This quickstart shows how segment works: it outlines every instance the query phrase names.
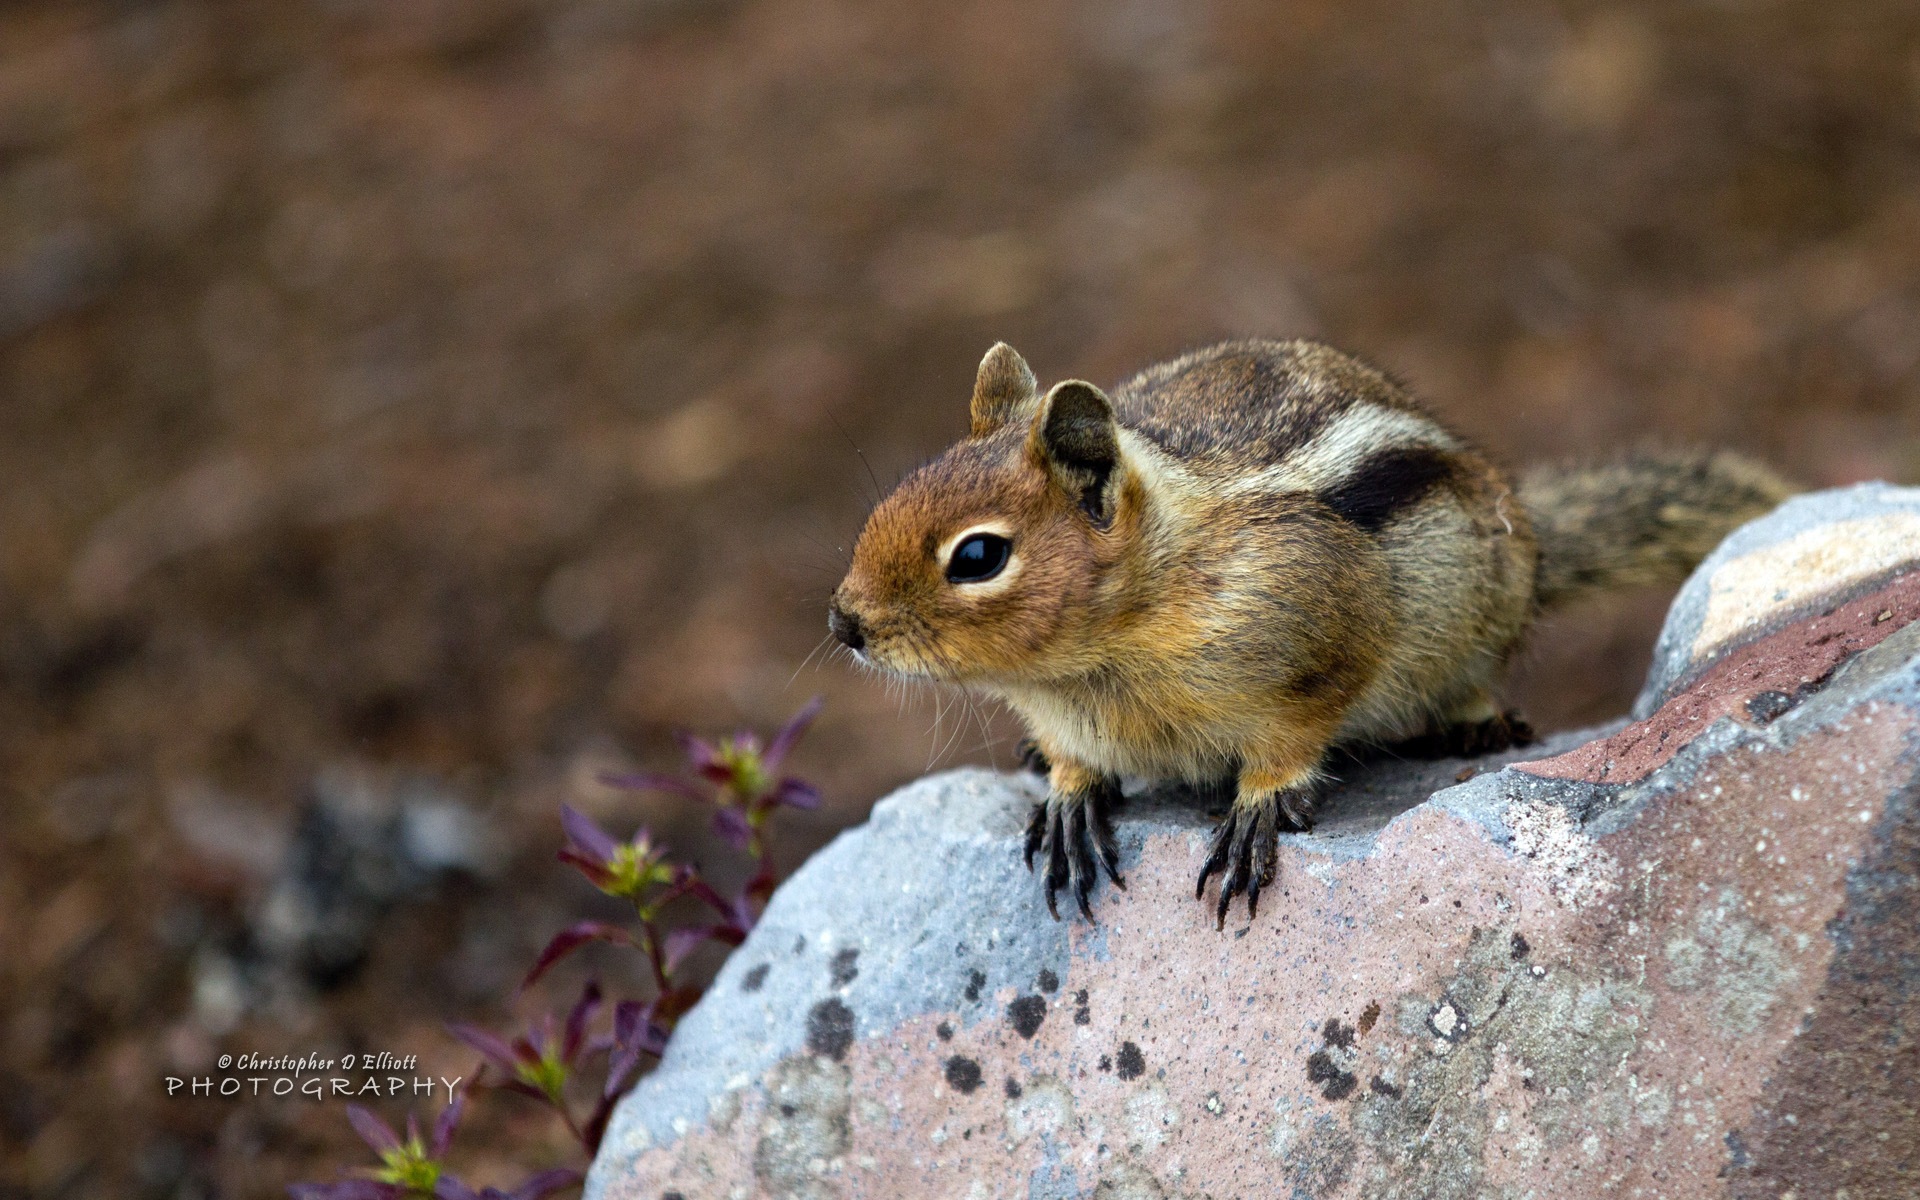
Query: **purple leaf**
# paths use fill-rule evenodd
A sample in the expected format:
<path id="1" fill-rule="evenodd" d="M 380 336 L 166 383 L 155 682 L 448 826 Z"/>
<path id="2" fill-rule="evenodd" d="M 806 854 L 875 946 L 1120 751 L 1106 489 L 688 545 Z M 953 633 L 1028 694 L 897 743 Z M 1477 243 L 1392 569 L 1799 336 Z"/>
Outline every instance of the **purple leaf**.
<path id="1" fill-rule="evenodd" d="M 520 985 L 521 991 L 532 985 L 563 957 L 591 941 L 603 941 L 631 946 L 637 945 L 632 935 L 626 929 L 604 922 L 588 920 L 577 923 L 563 930 L 552 938 Z"/>
<path id="2" fill-rule="evenodd" d="M 667 1034 L 653 1019 L 653 1007 L 633 1001 L 625 1001 L 616 1006 L 614 1025 L 614 1049 L 610 1056 L 605 1094 L 612 1095 L 620 1091 L 643 1054 L 658 1057 L 664 1052 Z"/>
<path id="3" fill-rule="evenodd" d="M 462 1181 L 450 1175 L 442 1174 L 436 1182 L 433 1193 L 437 1200 L 481 1200 L 485 1193 L 476 1193 Z"/>
<path id="4" fill-rule="evenodd" d="M 602 993 L 597 981 L 588 981 L 566 1019 L 564 1037 L 562 1045 L 562 1060 L 569 1064 L 573 1063 L 580 1050 L 586 1025 L 601 1003 Z"/>
<path id="5" fill-rule="evenodd" d="M 774 774 L 791 749 L 805 733 L 822 709 L 825 700 L 824 696 L 816 695 L 776 732 L 763 755 L 763 768 L 769 774 Z"/>
<path id="6" fill-rule="evenodd" d="M 536 1061 L 546 1058 L 548 1049 L 557 1041 L 558 1032 L 553 1014 L 549 1011 L 541 1013 L 537 1021 L 528 1025 L 527 1041 L 531 1051 L 529 1062 Z"/>
<path id="7" fill-rule="evenodd" d="M 688 869 L 662 897 L 662 902 L 684 895 L 691 895 L 712 907 L 723 916 L 734 917 L 734 906 L 714 888 Z"/>
<path id="8" fill-rule="evenodd" d="M 609 1060 L 609 1068 L 603 1091 L 603 1100 L 619 1095 L 623 1092 L 640 1061 L 642 1052 L 638 1049 L 616 1048 Z"/>
<path id="9" fill-rule="evenodd" d="M 752 836 L 752 828 L 745 815 L 738 810 L 730 807 L 717 808 L 711 823 L 716 835 L 738 850 L 744 851 L 749 847 Z"/>
<path id="10" fill-rule="evenodd" d="M 603 1100 L 617 1097 L 627 1089 L 641 1060 L 642 1052 L 637 1049 L 631 1050 L 616 1050 L 614 1059 L 610 1059 L 609 1070 L 604 1089 Z"/>
<path id="11" fill-rule="evenodd" d="M 733 922 L 695 927 L 685 927 L 671 931 L 664 940 L 663 953 L 664 965 L 668 974 L 674 972 L 685 958 L 706 941 L 711 940 L 730 946 L 739 946 L 745 939 L 745 931 Z"/>
<path id="12" fill-rule="evenodd" d="M 612 860 L 617 850 L 617 843 L 599 825 L 571 806 L 563 804 L 560 809 L 563 828 L 572 846 L 603 864 Z"/>
<path id="13" fill-rule="evenodd" d="M 437 1160 L 445 1156 L 456 1128 L 463 1114 L 465 1103 L 465 1092 L 458 1092 L 438 1117 L 433 1129 L 429 1153 L 429 1157 Z"/>
<path id="14" fill-rule="evenodd" d="M 698 926 L 677 928 L 669 932 L 664 939 L 664 965 L 668 973 L 672 973 L 689 954 L 716 933 L 720 926 Z"/>
<path id="15" fill-rule="evenodd" d="M 597 888 L 604 889 L 613 884 L 616 878 L 613 872 L 603 862 L 568 846 L 557 852 L 556 858 L 575 867 Z"/>
<path id="16" fill-rule="evenodd" d="M 746 888 L 729 903 L 729 923 L 739 936 L 729 944 L 737 945 L 754 926 L 756 919 L 750 898 L 757 892 L 766 893 L 771 891 L 773 878 L 769 871 L 757 872 L 754 879 L 748 881 Z"/>
<path id="17" fill-rule="evenodd" d="M 453 1023 L 446 1026 L 447 1031 L 455 1038 L 481 1053 L 486 1060 L 509 1078 L 516 1077 L 518 1064 L 525 1058 L 516 1047 L 492 1032 L 476 1025 L 461 1023 Z"/>
<path id="18" fill-rule="evenodd" d="M 366 1144 L 376 1152 L 383 1155 L 399 1148 L 402 1144 L 399 1137 L 392 1128 L 368 1110 L 358 1105 L 347 1105 L 346 1112 L 349 1122 Z"/>
<path id="19" fill-rule="evenodd" d="M 652 1018 L 652 1005 L 629 1000 L 616 1004 L 614 1020 L 614 1038 L 616 1044 L 626 1044 L 639 1035 Z"/>
<path id="20" fill-rule="evenodd" d="M 676 740 L 681 746 L 689 764 L 697 771 L 704 774 L 715 768 L 725 770 L 718 748 L 711 743 L 689 733 L 682 732 L 675 735 Z"/>
<path id="21" fill-rule="evenodd" d="M 794 777 L 783 778 L 772 794 L 771 798 L 774 804 L 808 810 L 818 809 L 822 803 L 822 796 L 814 786 Z"/>

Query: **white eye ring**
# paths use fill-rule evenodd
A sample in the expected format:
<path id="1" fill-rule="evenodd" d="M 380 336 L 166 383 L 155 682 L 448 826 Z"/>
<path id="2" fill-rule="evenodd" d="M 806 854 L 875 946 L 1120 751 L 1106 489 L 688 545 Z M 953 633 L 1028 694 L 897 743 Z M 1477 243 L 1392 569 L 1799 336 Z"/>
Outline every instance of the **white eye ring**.
<path id="1" fill-rule="evenodd" d="M 1018 561 L 1010 533 L 1004 526 L 995 524 L 969 527 L 948 538 L 936 551 L 940 569 L 949 584 L 970 589 L 978 589 L 985 585 L 1002 583 L 1010 577 Z M 997 552 L 997 559 L 988 570 L 976 575 L 956 574 L 956 556 L 967 543 L 979 538 L 990 559 Z"/>

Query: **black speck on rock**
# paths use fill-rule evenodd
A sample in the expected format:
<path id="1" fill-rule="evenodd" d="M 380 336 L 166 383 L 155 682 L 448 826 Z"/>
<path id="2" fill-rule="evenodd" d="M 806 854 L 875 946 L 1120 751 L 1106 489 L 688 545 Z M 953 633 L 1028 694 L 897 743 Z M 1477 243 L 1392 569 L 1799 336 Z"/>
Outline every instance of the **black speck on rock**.
<path id="1" fill-rule="evenodd" d="M 838 1062 L 843 1060 L 854 1036 L 854 1012 L 839 999 L 829 999 L 815 1004 L 808 1014 L 806 1045 L 809 1050 Z"/>
<path id="2" fill-rule="evenodd" d="M 1073 999 L 1075 1007 L 1074 1016 L 1074 1024 L 1079 1025 L 1090 1025 L 1090 1009 L 1089 990 L 1081 989 L 1075 992 Z"/>
<path id="3" fill-rule="evenodd" d="M 1143 1075 L 1146 1068 L 1141 1048 L 1133 1041 L 1123 1041 L 1116 1058 L 1117 1075 L 1123 1080 L 1133 1080 Z"/>
<path id="4" fill-rule="evenodd" d="M 1350 1049 L 1354 1046 L 1356 1031 L 1353 1026 L 1343 1025 L 1338 1018 L 1328 1018 L 1323 1027 L 1323 1038 L 1326 1044 L 1343 1049 Z"/>
<path id="5" fill-rule="evenodd" d="M 1010 1099 L 1019 1099 L 1023 1093 L 1023 1088 L 1014 1077 L 1010 1076 L 1006 1079 L 1004 1087 L 1005 1095 Z"/>
<path id="6" fill-rule="evenodd" d="M 685 1200 L 684 1194 L 678 1191 L 670 1191 L 662 1194 L 661 1200 Z"/>
<path id="7" fill-rule="evenodd" d="M 1111 1056 L 1103 1054 L 1099 1058 L 1097 1064 L 1097 1069 L 1102 1072 L 1109 1072 L 1112 1068 L 1112 1061 Z"/>
<path id="8" fill-rule="evenodd" d="M 1527 939 L 1520 933 L 1516 931 L 1511 936 L 1510 942 L 1511 950 L 1511 957 L 1515 960 L 1523 959 L 1530 953 L 1531 947 Z"/>
<path id="9" fill-rule="evenodd" d="M 1728 1149 L 1729 1157 L 1727 1165 L 1721 1172 L 1722 1177 L 1734 1170 L 1744 1171 L 1752 1166 L 1752 1158 L 1750 1150 L 1745 1141 L 1741 1130 L 1736 1129 L 1728 1132 L 1724 1137 L 1724 1142 Z"/>
<path id="10" fill-rule="evenodd" d="M 969 1002 L 977 1002 L 980 998 L 981 991 L 987 981 L 984 973 L 976 969 L 970 972 L 968 984 L 963 993 L 964 998 Z"/>
<path id="11" fill-rule="evenodd" d="M 1324 1049 L 1311 1054 L 1307 1061 L 1307 1076 L 1310 1082 L 1321 1085 L 1323 1097 L 1329 1100 L 1342 1100 L 1354 1091 L 1358 1082 L 1355 1075 L 1340 1068 L 1329 1053 Z"/>
<path id="12" fill-rule="evenodd" d="M 943 1041 L 947 1041 L 951 1040 L 954 1034 L 954 1027 L 950 1022 L 942 1021 L 935 1029 L 936 1035 Z"/>
<path id="13" fill-rule="evenodd" d="M 1777 690 L 1767 690 L 1759 693 L 1750 698 L 1744 706 L 1750 719 L 1759 724 L 1769 723 L 1794 707 L 1797 702 L 1795 697 L 1785 692 Z"/>
<path id="14" fill-rule="evenodd" d="M 854 948 L 846 948 L 835 953 L 830 964 L 831 979 L 834 986 L 844 986 L 852 982 L 858 975 L 858 966 L 859 950 Z"/>
<path id="15" fill-rule="evenodd" d="M 742 980 L 741 989 L 746 992 L 757 992 L 764 984 L 769 972 L 769 964 L 761 963 L 748 970 Z"/>
<path id="16" fill-rule="evenodd" d="M 1399 1098 L 1403 1093 L 1401 1088 L 1387 1081 L 1381 1076 L 1376 1074 L 1369 1079 L 1369 1087 L 1372 1092 L 1392 1098 Z"/>
<path id="17" fill-rule="evenodd" d="M 1059 989 L 1059 981 L 1057 976 L 1051 969 L 1043 969 L 1037 974 L 1036 984 L 1039 991 L 1051 994 Z"/>
<path id="18" fill-rule="evenodd" d="M 1043 1023 L 1047 1009 L 1044 998 L 1036 995 L 1018 997 L 1009 1004 L 1007 1011 L 1008 1018 L 1016 1031 L 1023 1039 L 1031 1039 Z"/>
<path id="19" fill-rule="evenodd" d="M 980 1086 L 983 1078 L 981 1068 L 975 1060 L 962 1056 L 953 1056 L 946 1061 L 944 1069 L 945 1078 L 952 1087 L 964 1094 L 970 1094 Z"/>

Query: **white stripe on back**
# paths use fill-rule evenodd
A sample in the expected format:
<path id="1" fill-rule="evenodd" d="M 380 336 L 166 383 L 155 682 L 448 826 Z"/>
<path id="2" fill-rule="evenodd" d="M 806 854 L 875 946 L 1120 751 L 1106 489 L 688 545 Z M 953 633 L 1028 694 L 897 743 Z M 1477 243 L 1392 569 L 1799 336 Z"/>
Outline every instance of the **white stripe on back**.
<path id="1" fill-rule="evenodd" d="M 1312 440 L 1277 464 L 1228 484 L 1226 493 L 1241 495 L 1324 490 L 1346 479 L 1371 453 L 1391 447 L 1426 446 L 1449 451 L 1459 449 L 1457 441 L 1434 422 L 1420 414 L 1378 405 L 1355 404 L 1326 425 Z"/>

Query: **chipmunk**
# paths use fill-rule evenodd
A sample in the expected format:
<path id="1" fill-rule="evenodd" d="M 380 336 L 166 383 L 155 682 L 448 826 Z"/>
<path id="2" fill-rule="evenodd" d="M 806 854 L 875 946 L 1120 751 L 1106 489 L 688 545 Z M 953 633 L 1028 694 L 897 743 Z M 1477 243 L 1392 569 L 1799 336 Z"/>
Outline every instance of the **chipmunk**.
<path id="1" fill-rule="evenodd" d="M 829 607 L 829 630 L 862 662 L 902 676 L 957 684 L 999 698 L 1023 718 L 1050 786 L 1027 827 L 1026 866 L 1041 857 L 1048 910 L 1064 885 L 1089 921 L 1096 855 L 1113 885 L 1123 887 L 1109 818 L 1122 778 L 1234 783 L 1234 797 L 1198 876 L 1196 898 L 1218 873 L 1217 926 L 1241 893 L 1251 918 L 1276 869 L 1278 832 L 1309 829 L 1330 750 L 1407 743 L 1437 755 L 1489 752 L 1531 740 L 1526 724 L 1495 701 L 1495 685 L 1530 624 L 1545 610 L 1601 587 L 1679 581 L 1733 527 L 1773 507 L 1793 490 L 1765 468 L 1730 453 L 1634 456 L 1610 465 L 1532 470 L 1514 483 L 1379 369 L 1317 342 L 1248 340 L 1223 343 L 1147 369 L 1108 393 L 1077 379 L 1041 392 L 1027 363 L 1004 342 L 986 353 L 973 390 L 969 435 L 907 478 L 872 511 Z"/>

